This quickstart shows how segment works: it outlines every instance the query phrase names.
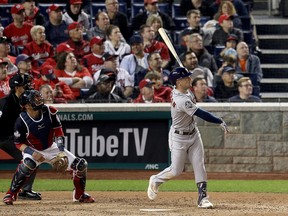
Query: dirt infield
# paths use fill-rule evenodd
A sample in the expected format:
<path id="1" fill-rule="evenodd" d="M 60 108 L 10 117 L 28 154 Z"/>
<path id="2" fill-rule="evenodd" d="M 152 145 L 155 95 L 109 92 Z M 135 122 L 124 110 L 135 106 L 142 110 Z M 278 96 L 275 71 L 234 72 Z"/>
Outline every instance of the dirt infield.
<path id="1" fill-rule="evenodd" d="M 288 194 L 256 193 L 229 193 L 209 192 L 210 199 L 215 205 L 215 209 L 198 209 L 196 205 L 197 193 L 193 192 L 160 192 L 156 200 L 152 201 L 148 200 L 146 192 L 128 192 L 124 191 L 110 192 L 88 191 L 97 201 L 92 204 L 81 204 L 72 202 L 72 192 L 51 192 L 43 191 L 43 200 L 39 201 L 35 201 L 17 200 L 13 206 L 7 206 L 1 202 L 0 205 L 0 216 L 19 215 L 56 215 L 83 216 L 90 215 L 103 216 L 120 215 L 147 216 L 153 215 L 184 216 L 188 215 L 207 216 L 233 216 L 237 215 L 254 216 L 264 216 L 287 215 L 288 209 Z M 90 171 L 88 179 L 148 179 L 150 175 L 158 171 L 118 171 L 97 170 Z M 229 173 L 231 174 L 208 173 L 208 179 L 288 179 L 288 174 L 267 174 Z M 58 178 L 55 173 L 40 170 L 37 174 L 37 178 Z M 176 179 L 192 179 L 195 177 L 190 173 L 184 173 Z M 1 178 L 11 178 L 13 172 L 0 172 Z M 1 199 L 5 193 L 0 193 Z M 70 178 L 68 174 L 64 177 Z"/>
<path id="2" fill-rule="evenodd" d="M 149 201 L 145 192 L 90 192 L 96 198 L 96 202 L 92 204 L 85 204 L 73 203 L 71 199 L 71 192 L 43 192 L 43 200 L 39 201 L 27 201 L 19 200 L 12 206 L 7 206 L 3 203 L 0 204 L 0 215 L 6 216 L 23 215 L 55 215 L 59 216 L 63 215 L 76 216 L 92 216 L 131 215 L 136 216 L 140 215 L 179 216 L 193 215 L 202 216 L 228 216 L 243 215 L 264 216 L 287 215 L 288 209 L 288 194 L 238 193 L 210 193 L 211 199 L 215 206 L 215 209 L 198 209 L 195 204 L 197 195 L 195 192 L 161 192 L 155 201 Z M 3 192 L 0 196 L 3 197 Z"/>

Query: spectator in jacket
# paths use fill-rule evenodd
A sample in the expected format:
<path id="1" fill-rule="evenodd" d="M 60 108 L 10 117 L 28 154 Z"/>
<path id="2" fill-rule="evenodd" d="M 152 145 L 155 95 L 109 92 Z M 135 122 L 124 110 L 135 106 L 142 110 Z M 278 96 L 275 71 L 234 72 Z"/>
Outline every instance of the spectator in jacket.
<path id="1" fill-rule="evenodd" d="M 192 82 L 192 86 L 193 92 L 195 96 L 196 102 L 217 102 L 217 100 L 213 97 L 208 95 L 207 93 L 208 89 L 206 79 L 202 76 L 198 76 L 194 78 Z"/>
<path id="2" fill-rule="evenodd" d="M 29 23 L 33 25 L 44 25 L 45 21 L 45 19 L 44 15 L 40 12 L 39 8 L 35 6 L 35 0 L 21 0 L 22 4 L 25 10 L 25 22 Z"/>
<path id="3" fill-rule="evenodd" d="M 63 16 L 63 19 L 68 25 L 74 22 L 77 22 L 81 24 L 84 28 L 83 30 L 85 31 L 89 29 L 90 27 L 89 19 L 89 15 L 82 10 L 82 6 L 83 2 L 82 0 L 69 0 L 69 1 L 66 5 L 66 11 Z"/>
<path id="4" fill-rule="evenodd" d="M 15 66 L 16 57 L 8 54 L 10 54 L 10 43 L 7 37 L 3 36 L 1 37 L 0 38 L 0 58 L 1 58 L 6 62 L 8 63 L 7 73 L 8 77 L 12 77 L 14 75 L 18 72 L 18 69 L 16 65 Z"/>
<path id="5" fill-rule="evenodd" d="M 255 55 L 251 54 L 250 54 L 248 45 L 244 42 L 239 42 L 241 43 L 238 43 L 236 48 L 238 59 L 238 63 L 236 69 L 236 73 L 256 73 L 257 75 L 257 80 L 258 84 L 260 83 L 263 76 L 263 74 L 261 66 L 259 57 Z"/>
<path id="6" fill-rule="evenodd" d="M 60 5 L 53 4 L 48 8 L 47 12 L 49 17 L 49 21 L 45 23 L 46 36 L 47 40 L 55 47 L 59 44 L 68 40 L 69 38 L 68 31 L 68 27 L 67 23 L 63 20 L 63 9 Z"/>
<path id="7" fill-rule="evenodd" d="M 135 31 L 139 30 L 139 27 L 146 23 L 146 21 L 151 14 L 156 14 L 160 16 L 162 18 L 163 22 L 163 27 L 168 30 L 174 30 L 175 26 L 175 25 L 171 17 L 165 13 L 159 11 L 158 6 L 158 0 L 144 0 L 144 5 L 145 9 L 144 11 L 137 14 L 132 20 L 132 30 Z"/>
<path id="8" fill-rule="evenodd" d="M 93 37 L 98 36 L 102 38 L 106 38 L 106 31 L 110 24 L 110 21 L 107 13 L 105 12 L 99 11 L 95 16 L 95 26 L 89 29 L 87 33 L 87 37 L 89 40 Z"/>
<path id="9" fill-rule="evenodd" d="M 7 70 L 8 66 L 8 62 L 4 61 L 1 57 L 0 60 L 0 99 L 8 95 L 9 95 L 10 91 L 8 75 Z"/>

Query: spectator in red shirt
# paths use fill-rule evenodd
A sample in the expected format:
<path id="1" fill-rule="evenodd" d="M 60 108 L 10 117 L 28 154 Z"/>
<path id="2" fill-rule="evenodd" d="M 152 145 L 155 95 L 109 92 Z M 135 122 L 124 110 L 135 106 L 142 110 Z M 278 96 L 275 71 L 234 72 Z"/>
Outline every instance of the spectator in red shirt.
<path id="1" fill-rule="evenodd" d="M 45 84 L 49 84 L 53 90 L 54 94 L 53 93 L 53 98 L 57 101 L 62 102 L 60 101 L 65 102 L 71 100 L 75 100 L 75 97 L 70 87 L 64 82 L 59 80 L 56 76 L 54 72 L 54 68 L 52 66 L 48 65 L 42 67 L 40 71 L 41 77 L 38 79 L 34 80 L 35 86 L 34 88 L 37 90 L 40 90 L 41 86 Z"/>
<path id="2" fill-rule="evenodd" d="M 31 24 L 24 22 L 24 7 L 20 4 L 15 4 L 11 9 L 11 14 L 13 19 L 13 23 L 10 24 L 6 27 L 5 28 L 3 33 L 4 35 L 5 36 L 11 40 L 13 46 L 17 47 L 19 46 L 23 46 L 27 43 L 32 41 L 32 38 L 30 34 L 30 31 L 33 26 Z"/>
<path id="3" fill-rule="evenodd" d="M 154 95 L 154 88 L 153 86 L 155 83 L 148 79 L 144 79 L 139 83 L 140 93 L 137 98 L 132 102 L 137 103 L 158 103 L 165 102 L 164 99 L 161 98 Z"/>
<path id="4" fill-rule="evenodd" d="M 72 22 L 68 27 L 69 36 L 70 38 L 66 43 L 71 46 L 74 50 L 73 52 L 78 61 L 81 61 L 82 57 L 90 53 L 90 49 L 89 42 L 83 39 L 83 27 L 80 23 L 76 22 Z"/>
<path id="5" fill-rule="evenodd" d="M 103 56 L 105 49 L 104 43 L 105 39 L 98 36 L 94 37 L 90 40 L 90 46 L 92 53 L 89 54 L 84 56 L 82 60 L 82 65 L 88 68 L 88 69 L 92 76 L 99 70 L 102 68 L 104 63 Z"/>
<path id="6" fill-rule="evenodd" d="M 0 98 L 2 98 L 6 96 L 10 93 L 10 89 L 8 81 L 9 81 L 7 74 L 7 69 L 8 63 L 1 58 L 0 59 Z"/>
<path id="7" fill-rule="evenodd" d="M 26 44 L 22 52 L 23 53 L 33 57 L 33 61 L 32 63 L 33 69 L 38 70 L 41 65 L 50 57 L 54 56 L 54 49 L 52 45 L 46 40 L 45 29 L 43 26 L 37 25 L 32 27 L 31 31 L 31 35 L 33 39 L 33 41 Z"/>
<path id="8" fill-rule="evenodd" d="M 140 33 L 143 39 L 144 45 L 144 52 L 149 53 L 149 54 L 153 52 L 159 52 L 161 56 L 162 60 L 162 67 L 165 68 L 168 64 L 170 60 L 170 56 L 168 48 L 163 42 L 156 41 L 154 38 L 155 38 L 155 33 L 152 27 L 148 25 L 142 25 L 140 28 Z"/>
<path id="9" fill-rule="evenodd" d="M 57 76 L 60 81 L 64 81 L 67 85 L 69 85 L 73 92 L 76 99 L 81 97 L 80 96 L 81 89 L 88 89 L 92 86 L 93 82 L 92 76 L 91 75 L 87 68 L 80 65 L 77 60 L 75 56 L 72 52 L 68 53 L 64 52 L 59 55 L 59 58 L 57 62 L 57 66 L 55 71 L 54 71 L 56 76 Z"/>

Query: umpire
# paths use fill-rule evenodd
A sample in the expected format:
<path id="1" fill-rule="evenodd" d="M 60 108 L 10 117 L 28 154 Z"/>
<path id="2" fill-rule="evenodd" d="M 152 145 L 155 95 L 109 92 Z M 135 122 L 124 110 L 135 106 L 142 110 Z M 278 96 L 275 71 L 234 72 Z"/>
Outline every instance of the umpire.
<path id="1" fill-rule="evenodd" d="M 0 149 L 1 149 L 13 157 L 19 163 L 22 159 L 22 152 L 15 147 L 14 140 L 14 124 L 19 115 L 21 111 L 21 107 L 19 103 L 19 98 L 22 93 L 26 90 L 31 88 L 32 81 L 32 77 L 28 74 L 22 74 L 18 73 L 12 77 L 9 81 L 9 85 L 11 89 L 9 95 L 8 95 L 0 100 Z M 19 198 L 24 199 L 37 200 L 41 200 L 41 194 L 36 192 L 32 191 L 32 185 L 36 175 L 36 171 L 34 174 L 30 176 L 26 183 L 24 185 L 21 191 L 18 195 Z"/>

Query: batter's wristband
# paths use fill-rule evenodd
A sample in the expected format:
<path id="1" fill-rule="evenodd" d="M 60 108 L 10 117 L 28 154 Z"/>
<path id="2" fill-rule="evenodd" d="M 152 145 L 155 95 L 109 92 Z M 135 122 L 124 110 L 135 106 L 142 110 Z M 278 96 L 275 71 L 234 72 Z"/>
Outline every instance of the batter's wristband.
<path id="1" fill-rule="evenodd" d="M 24 153 L 28 154 L 33 155 L 33 154 L 35 151 L 31 148 L 28 146 L 24 149 Z"/>

